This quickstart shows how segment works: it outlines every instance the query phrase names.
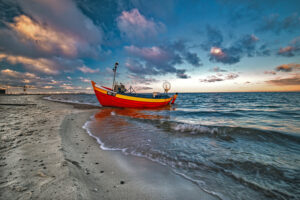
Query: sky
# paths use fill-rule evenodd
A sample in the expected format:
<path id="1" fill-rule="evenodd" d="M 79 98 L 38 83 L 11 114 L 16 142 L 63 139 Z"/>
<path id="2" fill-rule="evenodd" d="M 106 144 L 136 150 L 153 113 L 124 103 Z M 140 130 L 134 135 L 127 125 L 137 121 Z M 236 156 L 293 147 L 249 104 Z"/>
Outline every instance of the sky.
<path id="1" fill-rule="evenodd" d="M 114 63 L 119 62 L 116 80 L 128 86 L 132 85 L 138 92 L 163 91 L 162 85 L 165 80 L 172 84 L 171 92 L 245 92 L 268 91 L 300 91 L 300 0 L 210 0 L 173 0 L 98 0 L 0 0 L 0 87 L 21 87 L 25 85 L 33 90 L 40 91 L 79 92 L 91 92 L 91 79 L 99 85 L 111 87 Z"/>

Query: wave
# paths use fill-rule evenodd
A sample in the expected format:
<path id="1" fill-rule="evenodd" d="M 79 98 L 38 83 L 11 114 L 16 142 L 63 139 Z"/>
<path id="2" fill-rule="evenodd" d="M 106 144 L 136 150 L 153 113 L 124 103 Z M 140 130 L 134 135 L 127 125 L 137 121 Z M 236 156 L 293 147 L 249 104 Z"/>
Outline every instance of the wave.
<path id="1" fill-rule="evenodd" d="M 126 155 L 128 154 L 149 159 L 150 160 L 170 167 L 177 174 L 189 180 L 194 182 L 203 190 L 214 195 L 220 199 L 227 199 L 224 196 L 232 195 L 235 191 L 234 190 L 229 193 L 222 191 L 214 192 L 212 185 L 217 184 L 222 186 L 225 182 L 222 178 L 218 179 L 219 176 L 226 177 L 234 182 L 233 184 L 242 185 L 270 199 L 293 199 L 299 193 L 295 192 L 289 192 L 291 188 L 288 184 L 283 187 L 279 184 L 291 183 L 295 182 L 292 176 L 286 177 L 290 169 L 285 169 L 277 165 L 265 163 L 259 160 L 254 161 L 248 160 L 237 160 L 241 157 L 232 158 L 236 155 L 229 155 L 229 158 L 215 156 L 212 160 L 205 158 L 204 160 L 198 159 L 193 156 L 185 157 L 176 153 L 172 155 L 173 149 L 164 148 L 160 150 L 149 148 L 144 149 L 138 147 L 130 148 L 116 148 L 107 147 L 101 139 L 93 134 L 89 128 L 90 124 L 94 122 L 92 116 L 91 121 L 86 122 L 83 127 L 91 137 L 96 139 L 101 149 L 106 150 L 121 151 Z M 289 144 L 292 142 L 299 142 L 295 145 L 298 151 L 300 151 L 299 147 L 300 139 L 298 136 L 294 136 L 279 132 L 274 132 L 249 128 L 221 126 L 206 126 L 194 124 L 190 124 L 172 121 L 167 121 L 155 119 L 140 119 L 124 117 L 130 120 L 136 120 L 143 123 L 149 123 L 161 129 L 171 136 L 190 137 L 203 137 L 201 136 L 212 137 L 231 142 L 245 136 L 247 140 L 263 141 L 267 144 L 274 142 L 280 142 L 288 140 Z M 193 173 L 204 173 L 207 179 L 203 180 Z M 297 174 L 293 168 L 291 175 Z M 111 116 L 115 117 L 116 113 L 112 111 Z M 179 151 L 185 151 L 185 148 Z M 278 179 L 280 181 L 277 185 Z"/>
<path id="2" fill-rule="evenodd" d="M 240 117 L 244 115 L 236 112 L 218 111 L 196 111 L 180 110 L 176 110 L 176 112 L 175 114 L 179 116 L 181 115 L 185 116 L 186 115 L 195 115 L 200 116 L 217 117 Z"/>
<path id="3" fill-rule="evenodd" d="M 275 142 L 281 144 L 287 142 L 291 142 L 292 144 L 297 143 L 297 145 L 300 145 L 300 135 L 292 134 L 284 132 L 254 128 L 244 127 L 222 126 L 213 126 L 197 124 L 191 124 L 182 122 L 165 120 L 164 119 L 160 120 L 156 119 L 144 119 L 130 118 L 130 120 L 135 120 L 139 121 L 143 123 L 149 123 L 170 133 L 171 134 L 184 134 L 184 136 L 197 137 L 205 136 L 209 137 L 213 137 L 224 140 L 229 141 L 233 141 L 236 139 L 244 137 L 246 139 L 257 141 L 262 141 Z"/>

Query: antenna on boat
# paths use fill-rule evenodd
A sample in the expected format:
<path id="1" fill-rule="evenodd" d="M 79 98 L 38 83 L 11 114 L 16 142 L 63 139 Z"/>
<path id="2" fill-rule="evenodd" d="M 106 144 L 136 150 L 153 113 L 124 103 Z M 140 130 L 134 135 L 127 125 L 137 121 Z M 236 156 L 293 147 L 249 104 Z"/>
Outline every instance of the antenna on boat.
<path id="1" fill-rule="evenodd" d="M 165 91 L 165 93 L 169 93 L 167 92 L 171 89 L 171 85 L 168 81 L 164 81 L 163 86 L 163 87 Z"/>
<path id="2" fill-rule="evenodd" d="M 115 78 L 118 65 L 118 62 L 116 62 L 114 68 L 112 69 L 114 73 L 113 81 L 112 90 L 114 90 L 115 82 Z"/>

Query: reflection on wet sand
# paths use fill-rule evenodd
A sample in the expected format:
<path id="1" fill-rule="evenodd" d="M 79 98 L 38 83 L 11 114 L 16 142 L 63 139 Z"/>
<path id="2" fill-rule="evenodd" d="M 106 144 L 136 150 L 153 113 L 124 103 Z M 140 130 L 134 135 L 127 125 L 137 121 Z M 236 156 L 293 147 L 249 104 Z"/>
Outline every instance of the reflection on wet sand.
<path id="1" fill-rule="evenodd" d="M 95 117 L 97 121 L 110 116 L 113 115 L 125 116 L 126 117 L 142 119 L 162 119 L 167 117 L 158 113 L 161 111 L 175 110 L 171 107 L 173 106 L 167 106 L 162 108 L 148 109 L 142 109 L 122 108 L 103 108 L 99 110 L 99 112 L 95 114 Z M 147 114 L 145 113 L 143 112 L 147 112 Z"/>

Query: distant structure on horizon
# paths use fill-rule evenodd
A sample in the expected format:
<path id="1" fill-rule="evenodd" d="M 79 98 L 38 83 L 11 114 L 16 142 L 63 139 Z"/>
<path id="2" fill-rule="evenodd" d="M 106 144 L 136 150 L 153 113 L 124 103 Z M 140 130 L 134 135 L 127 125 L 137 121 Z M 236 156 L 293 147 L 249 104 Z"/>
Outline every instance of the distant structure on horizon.
<path id="1" fill-rule="evenodd" d="M 0 88 L 0 94 L 6 94 L 6 89 L 4 88 Z"/>

